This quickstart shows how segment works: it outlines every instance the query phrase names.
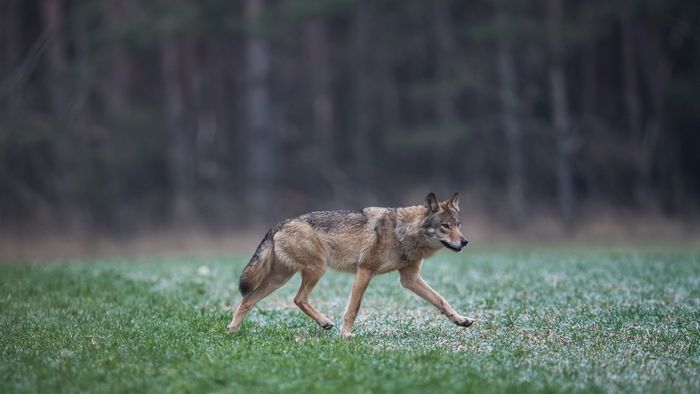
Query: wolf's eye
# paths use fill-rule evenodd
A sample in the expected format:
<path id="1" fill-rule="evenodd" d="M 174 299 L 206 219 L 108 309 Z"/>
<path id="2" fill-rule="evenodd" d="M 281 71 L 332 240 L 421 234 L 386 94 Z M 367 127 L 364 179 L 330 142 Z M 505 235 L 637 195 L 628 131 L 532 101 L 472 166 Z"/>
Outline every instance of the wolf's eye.
<path id="1" fill-rule="evenodd" d="M 450 229 L 450 225 L 447 223 L 443 223 L 442 222 L 441 227 L 445 229 Z"/>

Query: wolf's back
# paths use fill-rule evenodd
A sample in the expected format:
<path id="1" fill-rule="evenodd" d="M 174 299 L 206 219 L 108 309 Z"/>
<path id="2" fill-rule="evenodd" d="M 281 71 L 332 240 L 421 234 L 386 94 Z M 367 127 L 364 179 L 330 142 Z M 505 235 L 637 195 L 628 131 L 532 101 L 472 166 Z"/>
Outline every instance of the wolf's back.
<path id="1" fill-rule="evenodd" d="M 245 296 L 259 286 L 270 271 L 272 264 L 273 241 L 274 229 L 270 229 L 258 246 L 254 254 L 249 262 L 245 267 L 241 275 L 239 282 L 239 290 L 242 296 Z"/>

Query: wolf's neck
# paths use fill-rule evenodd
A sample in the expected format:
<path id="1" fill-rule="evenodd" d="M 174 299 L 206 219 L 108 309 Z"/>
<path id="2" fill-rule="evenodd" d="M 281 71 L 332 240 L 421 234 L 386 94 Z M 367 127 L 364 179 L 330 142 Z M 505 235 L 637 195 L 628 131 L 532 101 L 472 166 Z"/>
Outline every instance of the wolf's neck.
<path id="1" fill-rule="evenodd" d="M 395 233 L 398 240 L 401 253 L 406 259 L 412 262 L 416 262 L 428 257 L 435 253 L 441 247 L 431 244 L 430 240 L 423 235 L 422 228 L 422 223 L 426 215 L 426 208 L 422 206 L 412 206 L 397 209 L 397 223 Z"/>

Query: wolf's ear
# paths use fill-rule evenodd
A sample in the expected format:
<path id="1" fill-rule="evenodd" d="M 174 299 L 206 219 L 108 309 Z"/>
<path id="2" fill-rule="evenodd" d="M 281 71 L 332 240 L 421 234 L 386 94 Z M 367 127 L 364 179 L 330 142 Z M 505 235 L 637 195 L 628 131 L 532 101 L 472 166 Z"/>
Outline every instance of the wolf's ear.
<path id="1" fill-rule="evenodd" d="M 459 212 L 459 196 L 458 192 L 455 192 L 448 200 L 447 202 L 448 206 L 452 207 L 455 211 Z"/>
<path id="2" fill-rule="evenodd" d="M 434 213 L 438 211 L 439 209 L 439 203 L 435 194 L 431 192 L 426 197 L 424 202 L 424 206 L 430 211 L 428 212 Z"/>

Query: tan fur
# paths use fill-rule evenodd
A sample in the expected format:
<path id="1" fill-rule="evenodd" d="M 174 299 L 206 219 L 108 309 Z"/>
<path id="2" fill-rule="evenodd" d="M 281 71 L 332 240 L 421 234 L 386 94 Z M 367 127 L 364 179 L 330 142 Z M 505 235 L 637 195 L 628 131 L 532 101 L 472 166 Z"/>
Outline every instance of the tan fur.
<path id="1" fill-rule="evenodd" d="M 458 251 L 467 244 L 459 229 L 459 210 L 456 192 L 449 200 L 439 203 L 432 192 L 426 198 L 424 205 L 396 208 L 383 208 L 371 207 L 355 212 L 345 211 L 313 212 L 281 223 L 267 233 L 241 277 L 240 287 L 243 297 L 228 328 L 231 332 L 237 330 L 246 314 L 258 301 L 285 283 L 296 271 L 301 274 L 302 284 L 294 300 L 301 310 L 326 329 L 333 327 L 333 323 L 309 303 L 310 293 L 327 268 L 356 274 L 356 278 L 345 315 L 342 336 L 349 336 L 360 306 L 362 296 L 373 276 L 392 271 L 399 270 L 402 285 L 433 304 L 454 323 L 468 327 L 474 321 L 458 314 L 444 299 L 421 279 L 420 270 L 423 260 L 433 255 L 444 246 Z"/>

